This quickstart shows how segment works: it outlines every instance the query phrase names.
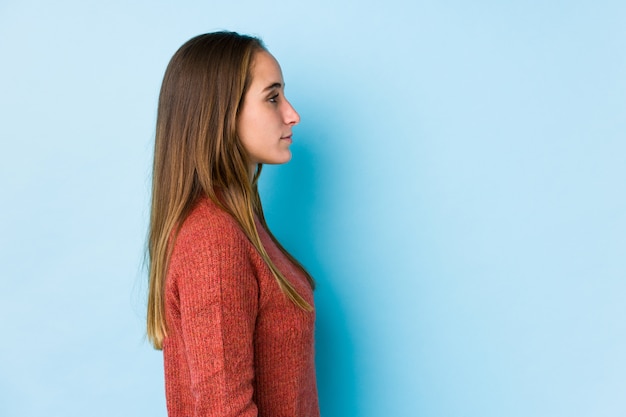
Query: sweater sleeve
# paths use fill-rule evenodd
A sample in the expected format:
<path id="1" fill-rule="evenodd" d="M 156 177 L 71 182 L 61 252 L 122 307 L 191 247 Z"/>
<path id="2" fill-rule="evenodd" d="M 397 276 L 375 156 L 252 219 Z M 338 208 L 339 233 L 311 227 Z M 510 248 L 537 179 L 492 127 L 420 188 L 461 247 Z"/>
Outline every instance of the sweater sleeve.
<path id="1" fill-rule="evenodd" d="M 242 232 L 231 222 L 222 221 L 209 224 L 193 224 L 188 228 L 183 226 L 171 258 L 176 257 L 178 295 L 180 303 L 180 315 L 183 349 L 189 368 L 191 387 L 194 404 L 194 417 L 257 417 L 257 408 L 253 401 L 254 359 L 253 339 L 258 305 L 258 285 L 250 256 L 250 246 Z"/>

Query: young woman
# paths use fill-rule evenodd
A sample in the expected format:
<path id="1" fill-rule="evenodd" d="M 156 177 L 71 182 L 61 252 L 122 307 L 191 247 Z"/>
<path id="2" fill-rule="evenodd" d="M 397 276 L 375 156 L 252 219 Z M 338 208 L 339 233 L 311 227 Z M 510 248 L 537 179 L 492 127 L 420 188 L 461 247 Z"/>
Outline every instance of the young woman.
<path id="1" fill-rule="evenodd" d="M 147 334 L 156 349 L 163 349 L 168 416 L 220 416 L 319 417 L 313 350 L 314 337 L 313 280 L 305 270 L 280 244 L 270 232 L 265 221 L 257 186 L 262 164 L 281 164 L 290 161 L 293 128 L 301 118 L 284 96 L 284 82 L 279 64 L 258 39 L 229 32 L 203 34 L 190 40 L 175 53 L 166 70 L 159 98 L 153 173 L 152 204 L 149 237 L 149 284 Z"/>

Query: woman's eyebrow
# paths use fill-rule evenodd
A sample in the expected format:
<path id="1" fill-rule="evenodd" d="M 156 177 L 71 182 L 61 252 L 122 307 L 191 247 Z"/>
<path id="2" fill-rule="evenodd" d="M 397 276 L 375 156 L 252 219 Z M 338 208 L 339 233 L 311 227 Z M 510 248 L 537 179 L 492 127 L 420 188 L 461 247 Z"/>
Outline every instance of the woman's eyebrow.
<path id="1" fill-rule="evenodd" d="M 276 82 L 266 87 L 263 91 L 273 90 L 272 89 L 284 87 L 282 86 L 284 85 L 278 82 Z"/>

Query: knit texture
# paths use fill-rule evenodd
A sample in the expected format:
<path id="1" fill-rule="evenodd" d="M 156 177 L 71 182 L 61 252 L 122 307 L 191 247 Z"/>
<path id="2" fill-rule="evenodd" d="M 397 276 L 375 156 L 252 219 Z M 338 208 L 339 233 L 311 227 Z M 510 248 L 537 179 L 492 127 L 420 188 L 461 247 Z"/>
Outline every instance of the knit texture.
<path id="1" fill-rule="evenodd" d="M 166 279 L 166 315 L 168 334 L 163 343 L 167 406 L 169 417 L 319 417 L 319 412 L 314 363 L 314 312 L 307 312 L 297 307 L 286 297 L 269 269 L 233 218 L 207 198 L 199 201 L 184 222 L 175 242 Z M 257 219 L 256 224 L 262 243 L 274 263 L 307 302 L 313 305 L 313 294 L 306 278 L 281 252 Z"/>

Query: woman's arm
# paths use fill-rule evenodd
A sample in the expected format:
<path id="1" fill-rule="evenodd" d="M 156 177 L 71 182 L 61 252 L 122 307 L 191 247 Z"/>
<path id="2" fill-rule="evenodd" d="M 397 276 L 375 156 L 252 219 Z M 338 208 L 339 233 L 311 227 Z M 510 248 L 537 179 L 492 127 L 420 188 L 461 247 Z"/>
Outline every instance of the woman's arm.
<path id="1" fill-rule="evenodd" d="M 248 417 L 257 416 L 257 408 L 253 401 L 254 359 L 254 343 L 253 339 L 258 305 L 258 286 L 250 257 L 250 245 L 235 223 L 228 218 L 220 216 L 216 219 L 186 222 L 178 237 L 170 266 L 175 270 L 180 312 L 181 345 L 188 365 L 195 412 L 194 416 Z"/>

